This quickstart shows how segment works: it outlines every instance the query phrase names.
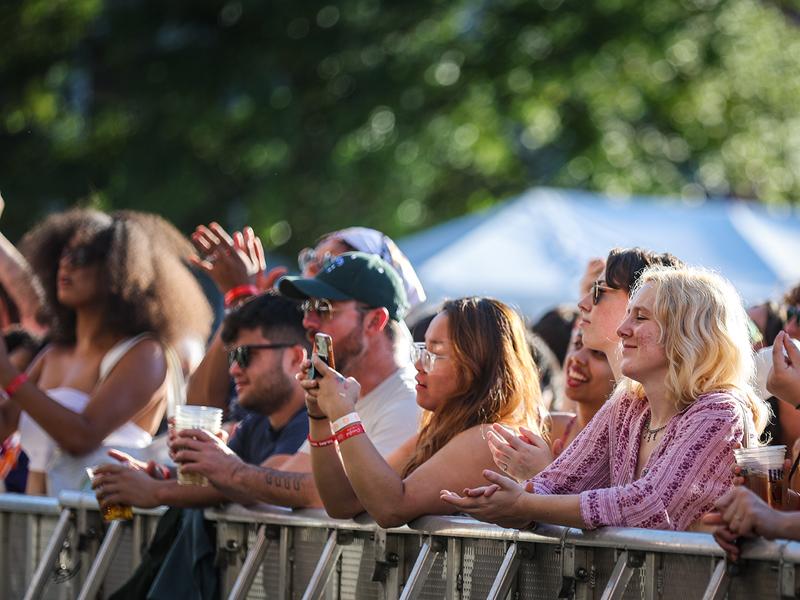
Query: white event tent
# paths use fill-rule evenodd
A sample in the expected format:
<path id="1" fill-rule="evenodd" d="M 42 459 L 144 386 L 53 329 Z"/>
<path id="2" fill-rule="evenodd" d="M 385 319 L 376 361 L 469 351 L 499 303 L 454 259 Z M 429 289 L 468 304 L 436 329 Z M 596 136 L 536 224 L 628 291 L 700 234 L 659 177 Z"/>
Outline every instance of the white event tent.
<path id="1" fill-rule="evenodd" d="M 658 251 L 669 251 L 690 264 L 712 268 L 732 281 L 748 304 L 779 297 L 789 287 L 800 281 L 800 216 L 789 207 L 770 207 L 751 202 L 716 200 L 689 203 L 675 199 L 639 198 L 619 200 L 587 192 L 546 188 L 536 188 L 484 212 L 462 217 L 398 241 L 400 246 L 414 265 L 433 304 L 443 299 L 471 295 L 491 295 L 514 305 L 532 319 L 559 303 L 576 303 L 578 282 L 590 257 L 605 257 L 610 248 L 639 246 Z"/>

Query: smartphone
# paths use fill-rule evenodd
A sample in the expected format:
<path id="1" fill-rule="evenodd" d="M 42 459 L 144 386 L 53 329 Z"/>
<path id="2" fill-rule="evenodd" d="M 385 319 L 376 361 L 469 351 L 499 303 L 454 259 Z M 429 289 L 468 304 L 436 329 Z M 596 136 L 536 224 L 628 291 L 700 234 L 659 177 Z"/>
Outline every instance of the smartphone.
<path id="1" fill-rule="evenodd" d="M 323 333 L 315 334 L 312 354 L 317 354 L 321 360 L 327 364 L 330 368 L 335 368 L 335 364 L 332 337 Z M 321 378 L 321 374 L 317 372 L 312 362 L 310 373 L 310 378 Z"/>

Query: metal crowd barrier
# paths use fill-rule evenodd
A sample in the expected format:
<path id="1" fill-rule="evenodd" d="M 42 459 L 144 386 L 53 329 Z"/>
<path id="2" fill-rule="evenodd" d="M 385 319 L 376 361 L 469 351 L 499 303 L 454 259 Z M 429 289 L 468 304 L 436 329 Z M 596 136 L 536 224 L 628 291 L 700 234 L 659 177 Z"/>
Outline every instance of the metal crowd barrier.
<path id="1" fill-rule="evenodd" d="M 593 532 L 545 525 L 523 532 L 483 524 L 466 517 L 423 517 L 404 527 L 383 530 L 365 516 L 354 520 L 334 520 L 318 510 L 293 511 L 264 505 L 250 510 L 236 505 L 206 511 L 206 518 L 216 523 L 222 597 L 233 600 L 344 599 L 404 600 L 409 599 L 622 599 L 627 600 L 797 598 L 800 543 L 758 540 L 745 545 L 741 564 L 729 564 L 709 534 L 609 528 Z M 103 527 L 96 502 L 91 495 L 63 494 L 59 500 L 0 494 L 0 593 L 2 598 L 105 598 L 126 580 L 139 561 L 143 549 L 151 537 L 161 510 L 136 511 L 133 522 L 119 522 Z"/>

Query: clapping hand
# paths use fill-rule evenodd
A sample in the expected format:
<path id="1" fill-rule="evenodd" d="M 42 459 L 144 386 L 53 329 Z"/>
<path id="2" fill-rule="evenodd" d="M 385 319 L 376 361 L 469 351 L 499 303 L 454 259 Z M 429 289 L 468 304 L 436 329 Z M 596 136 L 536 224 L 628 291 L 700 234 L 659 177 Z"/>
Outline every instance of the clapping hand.
<path id="1" fill-rule="evenodd" d="M 518 481 L 524 481 L 536 475 L 549 465 L 553 460 L 553 455 L 544 439 L 527 428 L 521 427 L 519 437 L 499 424 L 493 424 L 487 435 L 487 442 L 492 453 L 493 459 L 499 468 Z"/>
<path id="2" fill-rule="evenodd" d="M 202 258 L 194 258 L 193 263 L 207 273 L 223 293 L 242 285 L 254 284 L 261 292 L 271 289 L 275 282 L 289 271 L 282 267 L 276 267 L 267 274 L 265 254 L 262 243 L 251 227 L 245 227 L 242 232 L 234 232 L 232 237 L 217 222 L 212 222 L 209 226 L 199 225 L 190 238 Z"/>

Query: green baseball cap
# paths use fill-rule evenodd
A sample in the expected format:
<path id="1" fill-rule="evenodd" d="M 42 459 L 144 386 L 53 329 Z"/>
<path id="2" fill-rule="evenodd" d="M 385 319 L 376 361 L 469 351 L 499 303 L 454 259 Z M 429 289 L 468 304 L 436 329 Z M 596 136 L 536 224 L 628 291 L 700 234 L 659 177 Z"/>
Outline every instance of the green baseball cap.
<path id="1" fill-rule="evenodd" d="M 284 276 L 278 282 L 276 286 L 281 295 L 296 299 L 322 298 L 334 301 L 355 300 L 372 307 L 385 307 L 391 319 L 401 322 L 408 308 L 408 303 L 402 280 L 393 267 L 376 255 L 362 252 L 348 252 L 330 259 L 314 278 L 306 278 L 298 276 Z"/>

